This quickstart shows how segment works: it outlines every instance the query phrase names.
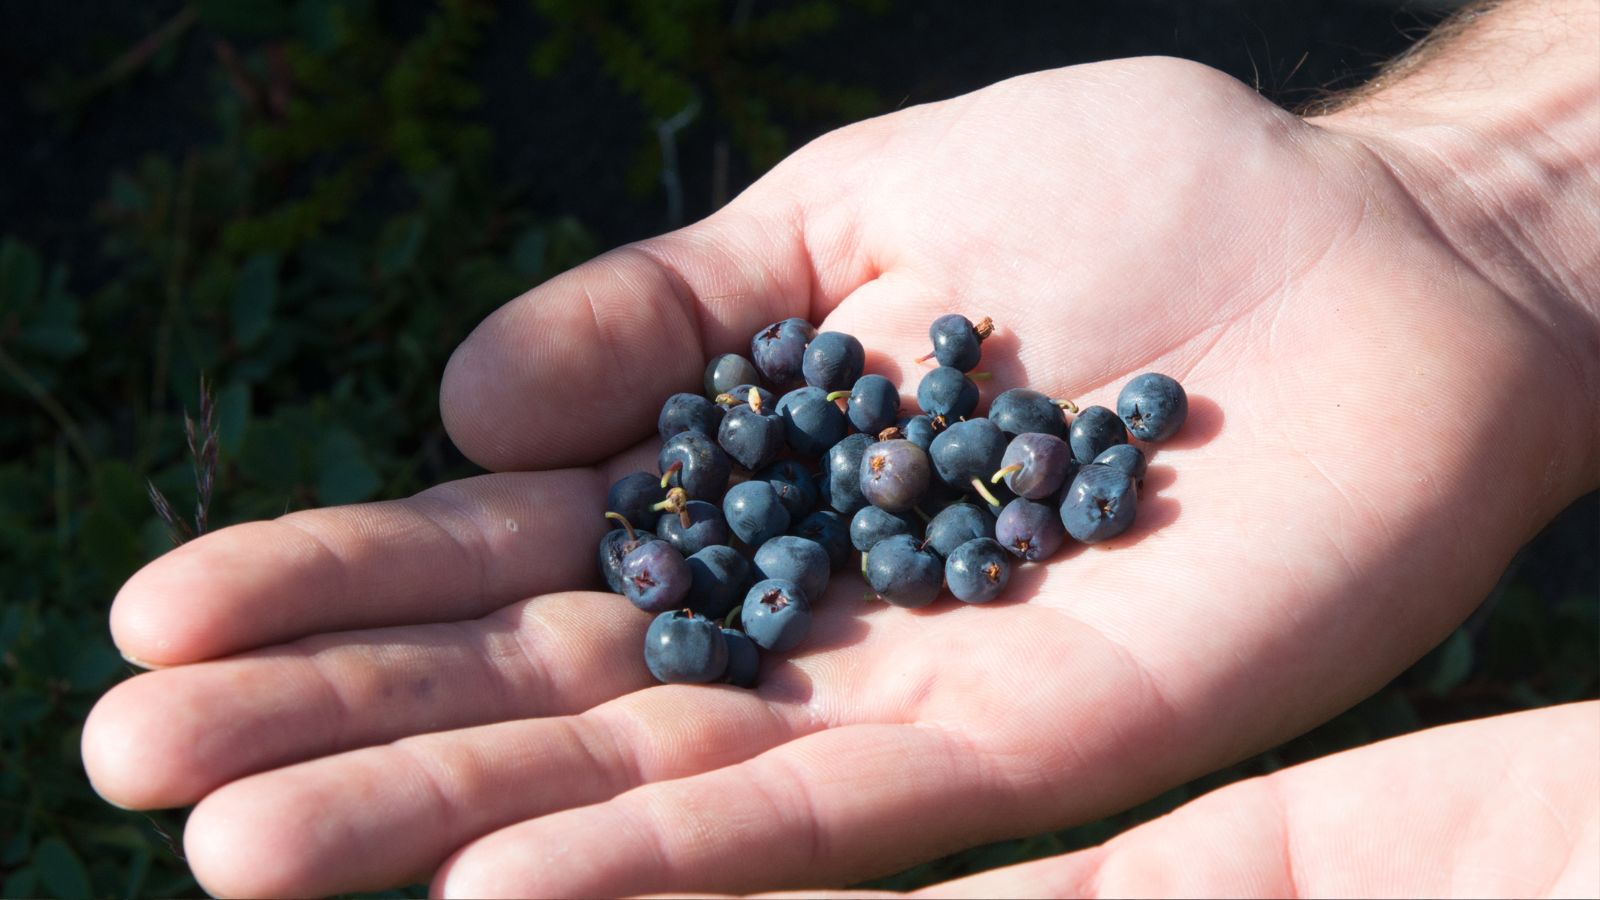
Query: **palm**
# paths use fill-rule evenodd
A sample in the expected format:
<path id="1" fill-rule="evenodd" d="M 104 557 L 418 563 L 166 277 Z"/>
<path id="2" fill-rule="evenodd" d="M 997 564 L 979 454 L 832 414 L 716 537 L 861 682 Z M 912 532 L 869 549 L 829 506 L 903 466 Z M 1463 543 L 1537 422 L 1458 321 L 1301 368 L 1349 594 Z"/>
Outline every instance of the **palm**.
<path id="1" fill-rule="evenodd" d="M 445 380 L 445 418 L 462 449 L 491 468 L 537 470 L 470 480 L 399 504 L 312 513 L 218 533 L 150 566 L 121 595 L 114 620 L 125 651 L 156 663 L 229 658 L 140 677 L 107 696 L 86 729 L 85 755 L 99 788 L 130 806 L 202 802 L 189 823 L 189 855 L 208 888 L 249 894 L 330 892 L 426 876 L 450 854 L 441 884 L 462 892 L 566 895 L 846 880 L 959 846 L 1099 815 L 1305 728 L 1371 690 L 1440 638 L 1505 562 L 1454 536 L 1447 523 L 1486 496 L 1455 488 L 1493 459 L 1492 423 L 1528 385 L 1487 381 L 1484 357 L 1527 337 L 1496 294 L 1438 243 L 1366 150 L 1274 111 L 1238 85 L 1186 63 L 1132 62 L 1048 73 L 847 130 L 800 153 L 713 220 L 568 274 L 497 314 L 468 343 Z M 854 579 L 837 578 L 804 653 L 771 667 L 760 691 L 650 686 L 636 649 L 646 619 L 583 592 L 601 525 L 544 512 L 595 507 L 609 478 L 637 467 L 660 395 L 695 382 L 700 353 L 739 347 L 760 324 L 799 313 L 865 338 L 871 368 L 913 383 L 929 320 L 946 309 L 993 316 L 1001 330 L 984 348 L 993 390 L 1022 384 L 1082 402 L 1108 403 L 1128 376 L 1154 368 L 1180 377 L 1193 399 L 1187 431 L 1155 454 L 1138 526 L 1123 538 L 1020 571 L 1003 603 L 912 612 L 864 602 Z M 586 406 L 606 416 L 570 416 L 555 378 L 594 380 Z M 1514 536 L 1532 525 L 1531 512 L 1493 527 Z"/>

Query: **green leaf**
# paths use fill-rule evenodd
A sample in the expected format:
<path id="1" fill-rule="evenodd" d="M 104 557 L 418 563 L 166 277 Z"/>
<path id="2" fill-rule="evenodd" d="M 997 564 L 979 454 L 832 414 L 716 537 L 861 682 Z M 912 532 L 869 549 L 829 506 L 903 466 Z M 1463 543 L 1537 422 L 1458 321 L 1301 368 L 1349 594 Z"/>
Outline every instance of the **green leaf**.
<path id="1" fill-rule="evenodd" d="M 80 646 L 67 666 L 66 674 L 73 690 L 82 693 L 97 693 L 109 685 L 122 669 L 125 660 L 109 645 L 98 640 L 88 640 Z"/>
<path id="2" fill-rule="evenodd" d="M 30 837 L 25 833 L 16 833 L 0 846 L 0 865 L 11 867 L 29 857 L 31 848 Z M 8 891 L 0 892 L 0 896 L 17 896 Z"/>
<path id="3" fill-rule="evenodd" d="M 0 311 L 10 311 L 32 302 L 38 293 L 42 278 L 42 263 L 36 251 L 31 246 L 7 237 L 0 245 Z"/>
<path id="4" fill-rule="evenodd" d="M 0 886 L 0 897 L 15 898 L 36 896 L 37 875 L 33 867 L 29 866 L 17 870 L 9 874 Z"/>
<path id="5" fill-rule="evenodd" d="M 1457 629 L 1437 648 L 1429 655 L 1431 670 L 1425 683 L 1425 689 L 1435 697 L 1444 697 L 1461 685 L 1471 673 L 1474 655 L 1472 641 L 1464 629 Z"/>
<path id="6" fill-rule="evenodd" d="M 337 505 L 359 502 L 370 498 L 377 490 L 380 484 L 379 476 L 365 458 L 362 445 L 354 434 L 344 428 L 335 428 L 326 432 L 318 449 L 318 463 L 319 475 L 317 485 L 318 500 L 325 505 Z"/>
<path id="7" fill-rule="evenodd" d="M 385 277 L 392 277 L 410 269 L 414 263 L 426 233 L 426 222 L 420 215 L 409 215 L 392 220 L 386 224 L 378 240 L 377 255 L 378 272 Z"/>
<path id="8" fill-rule="evenodd" d="M 278 262 L 276 256 L 269 254 L 258 254 L 247 259 L 240 269 L 232 303 L 232 313 L 235 336 L 241 345 L 248 346 L 253 344 L 265 334 L 271 324 L 273 310 L 276 304 L 278 281 Z"/>
<path id="9" fill-rule="evenodd" d="M 216 395 L 218 441 L 221 452 L 231 455 L 238 451 L 250 417 L 251 407 L 251 394 L 249 385 L 241 382 L 232 382 L 225 387 Z"/>
<path id="10" fill-rule="evenodd" d="M 544 270 L 549 242 L 544 228 L 536 226 L 524 230 L 516 239 L 512 246 L 510 260 L 518 274 L 531 278 L 539 277 Z"/>
<path id="11" fill-rule="evenodd" d="M 247 478 L 271 490 L 286 491 L 292 489 L 298 482 L 300 474 L 300 458 L 297 452 L 297 433 L 279 421 L 254 422 L 246 432 L 238 460 L 240 472 Z"/>
<path id="12" fill-rule="evenodd" d="M 45 838 L 36 846 L 32 863 L 41 886 L 52 895 L 63 898 L 82 898 L 91 896 L 91 890 L 88 872 L 74 851 L 59 838 Z"/>

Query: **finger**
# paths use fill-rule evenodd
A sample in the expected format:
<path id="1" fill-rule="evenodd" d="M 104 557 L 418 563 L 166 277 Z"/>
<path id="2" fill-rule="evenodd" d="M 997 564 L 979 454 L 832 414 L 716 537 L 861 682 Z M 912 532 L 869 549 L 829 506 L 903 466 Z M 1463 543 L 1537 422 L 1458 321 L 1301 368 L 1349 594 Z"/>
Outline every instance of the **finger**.
<path id="1" fill-rule="evenodd" d="M 1600 704 L 1587 702 L 1446 726 L 1361 748 L 1220 789 L 1094 849 L 1010 867 L 930 887 L 919 893 L 938 897 L 1289 896 L 1600 896 Z"/>
<path id="2" fill-rule="evenodd" d="M 800 705 L 772 703 L 751 692 L 729 687 L 660 686 L 630 695 L 577 716 L 513 722 L 418 737 L 317 760 L 234 782 L 205 798 L 189 817 L 185 837 L 189 864 L 206 891 L 218 896 L 320 896 L 425 880 L 438 863 L 468 840 L 511 823 L 561 809 L 602 801 L 644 782 L 671 778 L 738 761 L 820 725 Z"/>
<path id="3" fill-rule="evenodd" d="M 593 549 L 608 526 L 599 513 L 607 481 L 592 469 L 480 476 L 438 486 L 407 499 L 293 513 L 272 521 L 241 524 L 203 536 L 155 560 L 133 576 L 117 595 L 111 610 L 112 635 L 120 651 L 145 666 L 186 663 L 268 645 L 319 632 L 473 618 L 534 594 L 591 585 L 596 579 Z"/>
<path id="4" fill-rule="evenodd" d="M 539 597 L 473 621 L 398 627 L 319 636 L 210 663 L 147 673 L 116 686 L 96 704 L 85 724 L 82 742 L 86 771 L 100 795 L 126 808 L 162 808 L 190 804 L 229 781 L 271 768 L 417 734 L 521 718 L 575 713 L 653 683 L 637 650 L 651 618 L 614 594 L 565 593 Z"/>

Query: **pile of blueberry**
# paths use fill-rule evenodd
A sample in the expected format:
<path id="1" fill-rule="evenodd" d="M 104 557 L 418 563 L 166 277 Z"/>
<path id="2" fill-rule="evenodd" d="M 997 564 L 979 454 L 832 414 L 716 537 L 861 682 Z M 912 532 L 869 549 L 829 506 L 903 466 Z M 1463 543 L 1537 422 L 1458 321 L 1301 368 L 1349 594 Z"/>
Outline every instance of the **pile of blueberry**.
<path id="1" fill-rule="evenodd" d="M 937 366 L 923 377 L 915 394 L 922 414 L 902 418 L 899 391 L 885 376 L 864 374 L 864 346 L 848 333 L 822 332 L 798 317 L 775 323 L 754 335 L 750 358 L 728 353 L 711 360 L 704 374 L 705 395 L 673 394 L 660 411 L 658 473 L 635 472 L 611 486 L 605 515 L 620 525 L 601 540 L 598 562 L 608 585 L 645 611 L 659 613 L 646 634 L 644 658 L 654 677 L 666 683 L 722 681 L 751 688 L 756 680 L 761 652 L 786 652 L 801 643 L 832 573 L 847 566 L 851 548 L 860 552 L 863 577 L 879 599 L 904 608 L 928 606 L 946 586 L 959 601 L 983 604 L 1004 592 L 1015 559 L 1038 562 L 1053 556 L 1068 538 L 1091 544 L 1123 534 L 1133 523 L 1147 459 L 1129 435 L 1151 444 L 1171 438 L 1187 417 L 1187 396 L 1175 379 L 1151 372 L 1134 378 L 1121 390 L 1115 411 L 1095 405 L 1085 409 L 1021 387 L 996 396 L 986 417 L 977 416 L 979 393 L 972 374 L 993 324 L 953 314 L 940 317 L 929 327 Z"/>

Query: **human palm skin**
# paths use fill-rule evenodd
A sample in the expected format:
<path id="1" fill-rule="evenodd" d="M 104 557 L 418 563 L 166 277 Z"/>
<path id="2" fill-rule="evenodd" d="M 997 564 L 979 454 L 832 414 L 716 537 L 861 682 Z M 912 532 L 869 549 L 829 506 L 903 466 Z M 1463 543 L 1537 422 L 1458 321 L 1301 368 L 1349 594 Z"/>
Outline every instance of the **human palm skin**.
<path id="1" fill-rule="evenodd" d="M 1385 148 L 1286 114 L 1214 70 L 1173 60 L 1128 60 L 1037 74 L 843 129 L 804 148 L 710 220 L 603 256 L 508 303 L 462 344 L 444 377 L 441 410 L 458 447 L 495 473 L 445 485 L 406 500 L 300 513 L 209 534 L 148 565 L 118 594 L 111 620 L 119 648 L 155 670 L 116 687 L 93 711 L 83 734 L 86 769 L 103 796 L 131 808 L 197 804 L 186 830 L 187 857 L 206 889 L 227 895 L 321 894 L 432 878 L 436 893 L 539 896 L 843 884 L 966 845 L 1053 828 L 1109 813 L 1307 729 L 1376 689 L 1460 623 L 1533 530 L 1594 482 L 1591 413 L 1563 399 L 1594 323 L 1503 286 L 1495 270 L 1459 255 L 1407 189 Z M 863 338 L 869 365 L 914 392 L 931 320 L 948 311 L 994 317 L 998 333 L 984 344 L 985 398 L 1015 385 L 1108 406 L 1128 377 L 1153 369 L 1179 378 L 1192 400 L 1185 430 L 1155 450 L 1137 523 L 1126 536 L 1018 570 L 1001 602 L 905 610 L 865 601 L 854 577 L 836 576 L 805 646 L 766 665 L 760 689 L 653 685 L 638 652 L 649 616 L 591 588 L 606 485 L 653 462 L 652 422 L 666 393 L 695 389 L 707 355 L 746 348 L 758 327 L 793 314 Z"/>

